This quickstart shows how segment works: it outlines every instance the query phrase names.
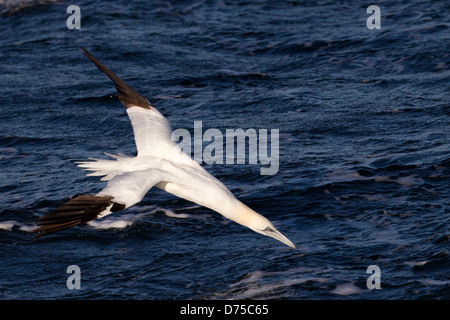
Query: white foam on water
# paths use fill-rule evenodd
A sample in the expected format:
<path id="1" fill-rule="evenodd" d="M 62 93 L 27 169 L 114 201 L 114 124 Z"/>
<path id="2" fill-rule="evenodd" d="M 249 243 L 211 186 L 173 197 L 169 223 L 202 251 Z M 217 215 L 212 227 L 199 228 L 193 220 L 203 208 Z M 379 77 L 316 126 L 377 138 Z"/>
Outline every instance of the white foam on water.
<path id="1" fill-rule="evenodd" d="M 3 221 L 5 222 L 0 222 L 0 229 L 8 231 L 12 231 L 12 229 L 16 223 L 15 221 Z"/>
<path id="2" fill-rule="evenodd" d="M 88 225 L 96 229 L 122 229 L 130 226 L 137 221 L 147 216 L 152 215 L 161 209 L 154 207 L 150 211 L 137 214 L 129 213 L 131 214 L 125 214 L 109 215 L 104 218 L 94 220 L 87 222 Z"/>
<path id="3" fill-rule="evenodd" d="M 93 220 L 88 222 L 88 226 L 89 225 L 97 229 L 122 229 L 129 226 L 133 224 L 133 221 L 129 220 L 114 220 L 111 219 L 107 220 Z"/>
<path id="4" fill-rule="evenodd" d="M 433 286 L 445 286 L 450 285 L 450 280 L 444 280 L 428 279 L 424 279 L 422 280 L 418 280 L 422 283 L 426 285 Z"/>
<path id="5" fill-rule="evenodd" d="M 392 180 L 404 186 L 405 187 L 410 187 L 424 183 L 423 179 L 422 179 L 416 175 L 409 175 L 411 176 L 400 177 L 394 180 Z"/>
<path id="6" fill-rule="evenodd" d="M 19 227 L 19 230 L 22 231 L 26 232 L 30 232 L 37 228 L 39 226 L 34 225 L 30 225 L 26 224 L 11 220 L 6 221 L 0 222 L 0 230 L 11 231 L 12 231 L 15 226 Z"/>
<path id="7" fill-rule="evenodd" d="M 428 263 L 427 259 L 422 261 L 413 261 L 405 262 L 404 264 L 408 265 L 409 266 L 422 266 Z"/>
<path id="8" fill-rule="evenodd" d="M 333 290 L 330 292 L 340 295 L 347 295 L 358 294 L 363 292 L 365 291 L 358 287 L 352 282 L 353 283 L 348 283 L 340 285 L 339 285 Z"/>
<path id="9" fill-rule="evenodd" d="M 191 215 L 186 213 L 176 213 L 171 210 L 167 209 L 159 209 L 164 212 L 166 216 L 170 217 L 183 219 L 187 218 L 191 218 Z"/>
<path id="10" fill-rule="evenodd" d="M 176 213 L 171 210 L 158 207 L 154 206 L 147 206 L 145 212 L 142 212 L 142 207 L 137 210 L 142 213 L 135 214 L 137 213 L 110 215 L 109 215 L 104 218 L 100 219 L 93 220 L 88 222 L 88 225 L 97 229 L 122 229 L 132 225 L 137 221 L 142 219 L 145 217 L 154 215 L 157 212 L 163 212 L 166 216 L 170 217 L 183 219 L 192 217 L 190 214 L 182 213 Z"/>
<path id="11" fill-rule="evenodd" d="M 293 286 L 309 282 L 324 283 L 329 283 L 332 279 L 319 277 L 312 275 L 310 276 L 305 276 L 305 274 L 311 273 L 315 274 L 320 273 L 324 270 L 303 268 L 294 268 L 289 270 L 268 272 L 259 270 L 253 271 L 244 278 L 235 283 L 229 285 L 229 291 L 216 294 L 217 298 L 226 299 L 230 296 L 234 299 L 238 300 L 245 299 L 252 299 L 270 296 L 281 290 L 287 290 Z"/>

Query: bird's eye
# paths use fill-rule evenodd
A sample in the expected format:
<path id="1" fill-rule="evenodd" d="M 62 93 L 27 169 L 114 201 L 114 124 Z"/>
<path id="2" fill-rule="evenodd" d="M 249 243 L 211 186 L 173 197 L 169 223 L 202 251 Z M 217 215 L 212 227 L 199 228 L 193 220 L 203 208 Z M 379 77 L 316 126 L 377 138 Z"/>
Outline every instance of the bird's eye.
<path id="1" fill-rule="evenodd" d="M 274 231 L 271 227 L 268 226 L 263 230 L 269 232 L 274 232 Z"/>

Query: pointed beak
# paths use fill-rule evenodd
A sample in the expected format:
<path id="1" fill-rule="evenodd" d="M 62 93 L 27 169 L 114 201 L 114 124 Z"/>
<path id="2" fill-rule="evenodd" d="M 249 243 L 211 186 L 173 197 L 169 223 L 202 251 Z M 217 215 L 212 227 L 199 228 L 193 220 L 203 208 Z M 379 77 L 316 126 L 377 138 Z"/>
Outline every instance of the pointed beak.
<path id="1" fill-rule="evenodd" d="M 294 244 L 286 237 L 280 232 L 274 228 L 266 228 L 266 229 L 261 232 L 261 233 L 265 235 L 273 238 L 289 246 L 290 247 L 295 249 L 296 248 Z"/>

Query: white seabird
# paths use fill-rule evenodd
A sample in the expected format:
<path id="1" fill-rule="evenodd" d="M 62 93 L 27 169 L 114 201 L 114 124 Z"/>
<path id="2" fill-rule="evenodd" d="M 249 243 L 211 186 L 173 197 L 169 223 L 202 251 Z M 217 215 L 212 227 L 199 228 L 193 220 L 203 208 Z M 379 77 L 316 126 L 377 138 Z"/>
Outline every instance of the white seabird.
<path id="1" fill-rule="evenodd" d="M 82 195 L 75 197 L 52 212 L 40 218 L 38 222 L 38 228 L 34 229 L 35 237 L 39 237 L 96 219 L 132 206 L 141 201 L 149 190 L 154 186 L 179 197 L 209 208 L 221 214 L 225 217 L 251 229 L 256 232 L 273 238 L 293 248 L 296 246 L 274 227 L 270 221 L 235 198 L 225 185 L 211 175 L 181 150 L 177 144 L 171 140 L 171 129 L 168 120 L 148 101 L 89 53 L 86 49 L 82 48 L 82 52 L 104 73 L 113 81 L 119 93 L 119 99 L 125 107 L 132 124 L 137 150 L 137 157 L 131 157 L 120 155 L 109 155 L 115 160 L 106 160 L 92 159 L 93 161 L 80 162 L 78 166 L 86 170 L 91 171 L 90 176 L 102 176 L 101 181 L 107 181 L 107 186 L 96 195 Z"/>

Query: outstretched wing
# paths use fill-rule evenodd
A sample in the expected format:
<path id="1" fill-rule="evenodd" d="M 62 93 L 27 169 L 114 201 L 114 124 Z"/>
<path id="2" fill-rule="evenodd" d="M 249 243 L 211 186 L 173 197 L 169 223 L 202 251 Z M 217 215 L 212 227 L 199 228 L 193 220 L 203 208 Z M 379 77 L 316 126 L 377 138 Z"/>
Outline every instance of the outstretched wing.
<path id="1" fill-rule="evenodd" d="M 171 139 L 171 131 L 170 124 L 164 116 L 154 108 L 150 109 L 146 109 L 135 107 L 127 108 L 127 112 L 132 124 L 138 156 L 152 156 L 160 158 L 163 158 L 168 156 L 176 144 Z"/>
<path id="2" fill-rule="evenodd" d="M 54 211 L 40 218 L 38 222 L 38 227 L 31 232 L 36 233 L 35 238 L 50 234 L 59 231 L 99 218 L 101 218 L 113 212 L 123 210 L 141 201 L 147 192 L 156 184 L 161 181 L 170 181 L 176 179 L 172 174 L 159 169 L 148 169 L 140 171 L 129 172 L 116 176 L 108 182 L 107 186 L 96 195 L 82 195 L 75 197 L 58 208 Z"/>
<path id="3" fill-rule="evenodd" d="M 174 181 L 176 178 L 169 172 L 156 168 L 151 168 L 143 170 L 128 172 L 116 176 L 110 180 L 105 188 L 96 195 L 101 196 L 112 196 L 115 201 L 124 204 L 126 209 L 127 208 L 141 201 L 147 192 L 156 184 L 161 181 Z"/>
<path id="4" fill-rule="evenodd" d="M 119 93 L 119 99 L 127 109 L 128 114 L 132 123 L 138 155 L 139 156 L 153 156 L 162 157 L 168 153 L 175 143 L 171 141 L 171 130 L 170 125 L 166 118 L 146 99 L 126 83 L 119 77 L 90 54 L 86 49 L 82 48 L 81 51 L 104 73 L 113 81 L 115 86 Z"/>
<path id="5" fill-rule="evenodd" d="M 97 218 L 104 211 L 113 212 L 121 210 L 125 208 L 125 205 L 113 201 L 113 197 L 106 195 L 101 196 L 95 195 L 81 195 L 76 197 L 75 197 L 58 208 L 54 211 L 40 218 L 38 222 L 39 227 L 31 231 L 37 235 L 33 238 L 36 238 L 69 228 Z"/>

